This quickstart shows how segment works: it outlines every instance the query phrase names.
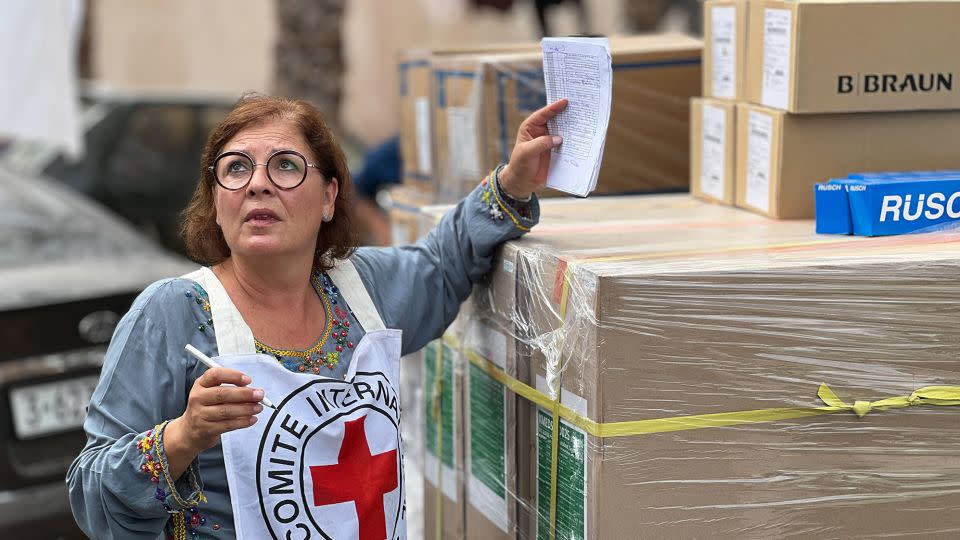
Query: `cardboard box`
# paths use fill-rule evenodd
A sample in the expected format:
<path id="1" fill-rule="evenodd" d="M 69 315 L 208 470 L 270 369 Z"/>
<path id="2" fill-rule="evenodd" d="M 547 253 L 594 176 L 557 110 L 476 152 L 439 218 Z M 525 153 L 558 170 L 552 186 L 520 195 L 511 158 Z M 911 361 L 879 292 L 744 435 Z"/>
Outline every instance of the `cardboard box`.
<path id="1" fill-rule="evenodd" d="M 424 529 L 424 472 L 425 438 L 423 432 L 425 426 L 424 413 L 423 377 L 424 351 L 422 350 L 400 357 L 400 393 L 402 414 L 400 420 L 404 475 L 406 490 L 406 519 L 408 534 L 412 537 L 422 538 Z"/>
<path id="2" fill-rule="evenodd" d="M 513 502 L 516 491 L 515 450 L 516 421 L 515 396 L 508 395 L 504 386 L 471 364 L 463 346 L 510 373 L 515 373 L 512 361 L 516 352 L 505 330 L 508 319 L 489 307 L 512 304 L 490 303 L 488 295 L 475 294 L 462 305 L 455 320 L 446 330 L 443 339 L 432 342 L 423 350 L 424 484 L 424 538 L 437 538 L 438 524 L 441 538 L 509 538 L 516 527 Z M 437 372 L 442 374 L 440 410 L 433 407 Z M 502 294 L 513 294 L 508 288 L 488 282 L 477 287 Z M 512 274 L 506 274 L 511 286 L 515 283 Z M 442 454 L 442 467 L 438 468 L 437 456 Z M 442 369 L 437 371 L 439 353 Z M 479 309 L 484 309 L 484 317 L 477 314 Z"/>
<path id="3" fill-rule="evenodd" d="M 737 107 L 737 130 L 736 205 L 775 218 L 814 218 L 813 185 L 857 172 L 901 170 L 951 169 L 960 167 L 960 157 L 955 142 L 960 136 L 960 111 L 803 115 L 796 115 L 756 105 L 739 103 Z"/>
<path id="4" fill-rule="evenodd" d="M 923 385 L 955 385 L 960 378 L 960 332 L 950 317 L 942 317 L 945 299 L 960 291 L 960 243 L 932 235 L 866 240 L 850 237 L 817 237 L 811 221 L 776 221 L 674 195 L 636 197 L 632 204 L 583 212 L 595 216 L 606 211 L 619 230 L 604 227 L 603 218 L 563 224 L 567 234 L 531 234 L 502 248 L 514 258 L 516 305 L 514 336 L 533 349 L 534 368 L 525 382 L 552 396 L 559 389 L 563 404 L 594 422 L 606 423 L 788 407 L 818 407 L 817 388 L 824 382 L 847 402 L 907 395 Z M 816 528 L 837 536 L 934 535 L 960 527 L 960 516 L 942 510 L 960 505 L 955 486 L 960 477 L 960 424 L 952 407 L 922 406 L 873 412 L 859 419 L 852 412 L 600 439 L 565 421 L 560 422 L 557 537 L 598 539 L 642 536 L 651 538 L 804 536 Z M 537 509 L 537 518 L 519 536 L 546 539 L 552 418 L 547 411 L 533 412 L 532 452 L 526 463 L 518 459 L 520 493 L 533 493 L 533 499 L 519 504 Z"/>
<path id="5" fill-rule="evenodd" d="M 702 96 L 726 99 L 741 100 L 745 99 L 747 40 L 748 42 L 748 0 L 708 0 L 704 3 L 703 12 L 704 46 L 702 81 Z"/>
<path id="6" fill-rule="evenodd" d="M 464 516 L 465 500 L 463 438 L 464 431 L 462 402 L 463 398 L 462 366 L 457 350 L 438 340 L 429 344 L 424 350 L 423 376 L 424 422 L 423 500 L 424 532 L 425 538 L 434 540 L 463 538 L 465 529 Z M 434 386 L 438 377 L 442 380 L 439 401 L 435 406 L 436 398 Z M 438 523 L 441 533 L 438 539 L 436 533 Z"/>
<path id="7" fill-rule="evenodd" d="M 689 114 L 688 99 L 698 93 L 702 42 L 688 36 L 666 34 L 623 38 L 610 38 L 614 73 L 611 117 L 597 191 L 605 194 L 687 190 L 689 178 Z M 435 123 L 441 202 L 453 202 L 470 191 L 483 176 L 498 164 L 508 160 L 520 124 L 530 113 L 546 104 L 542 71 L 542 54 L 538 53 L 450 56 L 435 61 L 436 98 Z"/>
<path id="8" fill-rule="evenodd" d="M 736 103 L 732 101 L 706 98 L 692 98 L 691 103 L 690 132 L 690 190 L 691 194 L 704 200 L 731 205 L 735 203 L 734 190 L 735 186 L 736 144 Z"/>
<path id="9" fill-rule="evenodd" d="M 518 373 L 517 354 L 513 332 L 514 280 L 512 271 L 495 274 L 496 280 L 486 280 L 478 285 L 468 302 L 471 313 L 458 335 L 464 366 L 466 389 L 464 402 L 466 466 L 466 538 L 480 540 L 514 538 L 518 525 L 516 512 L 517 486 L 517 442 L 518 424 L 517 397 L 476 363 L 479 358 L 516 378 Z M 494 263 L 502 269 L 509 262 L 499 256 Z"/>
<path id="10" fill-rule="evenodd" d="M 434 137 L 432 115 L 434 94 L 431 63 L 433 59 L 444 56 L 486 52 L 491 53 L 533 50 L 540 48 L 537 42 L 516 42 L 512 43 L 495 43 L 433 49 L 413 49 L 402 51 L 398 63 L 400 86 L 400 141 L 404 183 L 432 195 L 436 188 L 434 181 L 435 156 L 434 151 L 437 143 Z"/>
<path id="11" fill-rule="evenodd" d="M 960 109 L 960 61 L 955 53 L 960 47 L 960 35 L 956 31 L 956 21 L 960 20 L 960 1 L 864 0 L 757 0 L 750 3 L 747 73 L 747 100 L 796 113 L 809 113 Z"/>
<path id="12" fill-rule="evenodd" d="M 388 210 L 391 226 L 392 246 L 400 246 L 414 243 L 422 237 L 419 233 L 420 219 L 420 211 L 432 202 L 432 197 L 419 188 L 408 185 L 402 185 L 389 189 L 390 205 Z"/>
<path id="13" fill-rule="evenodd" d="M 465 454 L 464 474 L 466 483 L 465 534 L 468 539 L 513 538 L 518 526 L 515 502 L 518 495 L 517 470 L 517 435 L 528 431 L 523 420 L 527 415 L 517 415 L 518 399 L 500 383 L 470 363 L 469 350 L 514 376 L 518 373 L 516 344 L 513 334 L 513 319 L 515 300 L 513 263 L 498 252 L 493 264 L 502 270 L 491 274 L 474 288 L 473 294 L 462 306 L 456 322 L 445 334 L 448 344 L 455 343 L 464 374 L 463 435 Z M 420 213 L 420 226 L 417 232 L 422 238 L 453 206 L 435 205 L 423 208 Z"/>
<path id="14" fill-rule="evenodd" d="M 705 204 L 687 197 L 643 197 L 650 202 L 638 212 L 635 203 L 637 196 L 624 196 L 593 199 L 550 199 L 542 204 L 541 223 L 524 241 L 507 243 L 498 253 L 494 262 L 494 270 L 486 280 L 477 286 L 467 304 L 474 312 L 466 326 L 480 322 L 482 327 L 495 330 L 494 335 L 506 336 L 507 352 L 505 372 L 520 380 L 529 381 L 533 352 L 528 314 L 534 295 L 522 290 L 521 282 L 515 278 L 520 255 L 527 240 L 547 242 L 573 234 L 593 235 L 610 233 L 629 234 L 638 231 L 657 231 L 677 220 L 689 221 L 691 212 L 695 212 L 698 226 L 710 227 L 731 219 L 743 227 L 770 220 L 734 209 Z M 524 478 L 532 470 L 537 442 L 532 422 L 536 419 L 533 405 L 524 399 L 508 393 L 506 411 L 507 438 L 506 490 L 511 500 L 507 510 L 510 514 L 509 537 L 527 538 L 531 527 L 536 527 L 537 517 L 536 483 Z M 481 511 L 482 501 L 470 496 L 468 486 L 467 535 L 472 538 L 504 538 L 502 529 L 492 527 L 490 518 Z M 498 341 L 487 334 L 462 339 L 465 348 L 479 351 Z M 424 210 L 424 224 L 433 224 L 449 207 L 434 206 Z M 465 446 L 470 449 L 473 434 L 468 427 Z M 472 415 L 471 405 L 466 403 L 468 424 Z M 496 356 L 485 351 L 484 356 L 488 358 Z M 476 366 L 468 366 L 476 373 Z M 515 424 L 515 435 L 510 431 Z"/>
<path id="15" fill-rule="evenodd" d="M 432 192 L 433 156 L 433 144 L 431 135 L 430 70 L 431 50 L 408 50 L 402 52 L 398 66 L 400 85 L 400 144 L 403 180 L 404 184 L 414 186 L 427 193 Z"/>
<path id="16" fill-rule="evenodd" d="M 434 100 L 432 100 L 437 172 L 437 202 L 450 203 L 455 202 L 475 187 L 487 173 L 483 168 L 482 153 L 483 134 L 482 127 L 482 101 L 481 94 L 484 73 L 478 55 L 456 55 L 434 59 L 432 68 Z"/>

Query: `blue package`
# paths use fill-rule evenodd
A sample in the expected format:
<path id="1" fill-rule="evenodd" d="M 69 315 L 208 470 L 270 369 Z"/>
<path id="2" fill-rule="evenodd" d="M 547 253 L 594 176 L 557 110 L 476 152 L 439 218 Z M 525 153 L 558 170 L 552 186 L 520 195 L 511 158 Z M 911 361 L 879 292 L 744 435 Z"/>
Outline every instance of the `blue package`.
<path id="1" fill-rule="evenodd" d="M 954 221 L 960 221 L 960 175 L 912 178 L 907 176 L 877 182 L 863 181 L 847 185 L 847 193 L 853 230 L 856 235 L 871 236 L 892 235 L 916 232 Z"/>
<path id="2" fill-rule="evenodd" d="M 851 185 L 859 185 L 867 183 L 888 182 L 896 178 L 899 173 L 864 173 L 850 176 L 846 178 L 832 179 L 828 182 L 815 184 L 814 189 L 816 234 L 841 234 L 848 235 L 854 233 L 853 225 L 848 196 L 848 191 Z"/>
<path id="3" fill-rule="evenodd" d="M 835 180 L 824 183 L 816 183 L 814 188 L 816 234 L 852 234 L 853 230 L 849 204 L 845 186 Z"/>
<path id="4" fill-rule="evenodd" d="M 887 171 L 879 172 L 857 173 L 848 175 L 846 179 L 855 180 L 885 180 L 905 178 L 934 178 L 960 176 L 960 170 L 929 170 L 925 171 Z"/>
<path id="5" fill-rule="evenodd" d="M 849 234 L 876 235 L 873 230 L 883 230 L 865 224 L 871 211 L 861 205 L 858 209 L 862 216 L 859 229 L 854 224 L 849 194 L 851 190 L 861 193 L 868 190 L 862 187 L 852 187 L 866 185 L 960 179 L 960 170 L 928 170 L 926 171 L 898 171 L 859 173 L 851 174 L 846 178 L 832 179 L 828 182 L 815 184 L 816 232 L 820 234 Z M 949 212 L 937 213 L 936 206 L 942 203 L 936 195 L 931 203 L 935 206 L 929 213 L 938 222 L 914 226 L 904 225 L 900 227 L 908 230 L 878 234 L 900 234 L 918 230 L 952 220 Z M 898 208 L 890 206 L 885 220 L 894 221 L 894 212 L 898 213 L 897 219 L 904 222 L 899 215 Z M 858 204 L 866 204 L 861 196 L 857 196 Z M 888 204 L 893 205 L 897 199 L 888 199 Z M 911 196 L 908 200 L 912 203 L 915 197 Z M 915 217 L 912 212 L 907 217 Z"/>

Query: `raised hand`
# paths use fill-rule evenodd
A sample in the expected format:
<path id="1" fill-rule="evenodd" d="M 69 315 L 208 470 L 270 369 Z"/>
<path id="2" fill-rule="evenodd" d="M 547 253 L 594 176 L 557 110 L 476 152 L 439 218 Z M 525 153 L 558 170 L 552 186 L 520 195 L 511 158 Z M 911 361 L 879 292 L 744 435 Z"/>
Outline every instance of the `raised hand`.
<path id="1" fill-rule="evenodd" d="M 565 97 L 536 111 L 523 121 L 519 128 L 516 140 L 509 162 L 500 172 L 500 186 L 510 196 L 519 199 L 526 199 L 535 191 L 545 185 L 550 165 L 550 150 L 562 144 L 562 138 L 558 136 L 551 136 L 548 131 L 548 121 L 564 110 L 569 103 Z"/>

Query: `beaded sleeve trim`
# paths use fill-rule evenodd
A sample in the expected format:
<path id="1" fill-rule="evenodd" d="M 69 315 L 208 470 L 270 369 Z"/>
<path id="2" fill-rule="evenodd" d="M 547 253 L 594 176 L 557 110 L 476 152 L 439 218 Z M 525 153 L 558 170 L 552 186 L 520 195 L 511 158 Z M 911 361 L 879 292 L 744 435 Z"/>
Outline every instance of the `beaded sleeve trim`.
<path id="1" fill-rule="evenodd" d="M 202 488 L 202 483 L 197 475 L 195 466 L 191 464 L 186 473 L 189 477 L 189 484 L 195 491 L 185 500 L 177 490 L 175 481 L 169 473 L 166 457 L 163 446 L 163 431 L 170 421 L 166 421 L 147 431 L 137 443 L 137 447 L 143 456 L 143 461 L 140 468 L 143 473 L 148 474 L 152 483 L 157 486 L 153 497 L 163 505 L 164 510 L 171 516 L 168 524 L 172 529 L 172 537 L 176 540 L 185 540 L 187 536 L 187 526 L 192 537 L 196 537 L 199 533 L 198 527 L 207 525 L 207 517 L 200 513 L 198 505 L 207 501 Z M 212 529 L 219 530 L 219 524 L 214 524 Z"/>
<path id="2" fill-rule="evenodd" d="M 194 301 L 205 312 L 206 320 L 207 321 L 199 323 L 197 329 L 201 332 L 205 332 L 208 327 L 213 328 L 213 321 L 211 313 L 211 306 L 209 300 L 208 293 L 197 283 L 193 283 L 193 291 L 185 291 L 185 297 Z"/>
<path id="3" fill-rule="evenodd" d="M 499 184 L 499 173 L 505 165 L 501 164 L 496 167 L 481 183 L 482 187 L 481 199 L 483 204 L 488 207 L 488 211 L 492 219 L 503 220 L 504 216 L 509 217 L 517 229 L 528 233 L 531 228 L 521 223 L 521 219 L 529 219 L 529 217 L 523 214 L 529 210 L 526 204 L 521 204 L 519 208 L 515 208 L 503 201 L 505 197 Z"/>

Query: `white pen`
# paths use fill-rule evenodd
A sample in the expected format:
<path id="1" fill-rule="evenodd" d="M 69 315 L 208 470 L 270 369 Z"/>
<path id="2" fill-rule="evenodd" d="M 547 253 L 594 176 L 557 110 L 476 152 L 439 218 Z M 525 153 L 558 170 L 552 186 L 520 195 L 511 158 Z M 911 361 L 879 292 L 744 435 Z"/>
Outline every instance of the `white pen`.
<path id="1" fill-rule="evenodd" d="M 209 368 L 216 368 L 223 367 L 190 344 L 187 344 L 184 349 Z M 263 406 L 276 409 L 274 405 L 265 395 L 260 402 Z"/>

